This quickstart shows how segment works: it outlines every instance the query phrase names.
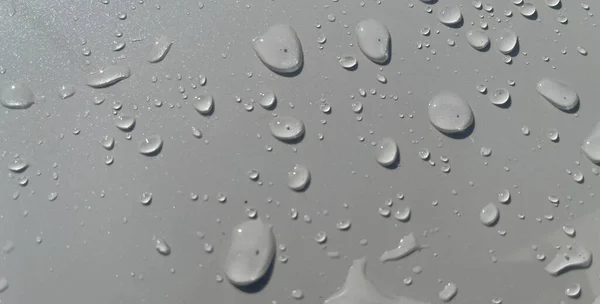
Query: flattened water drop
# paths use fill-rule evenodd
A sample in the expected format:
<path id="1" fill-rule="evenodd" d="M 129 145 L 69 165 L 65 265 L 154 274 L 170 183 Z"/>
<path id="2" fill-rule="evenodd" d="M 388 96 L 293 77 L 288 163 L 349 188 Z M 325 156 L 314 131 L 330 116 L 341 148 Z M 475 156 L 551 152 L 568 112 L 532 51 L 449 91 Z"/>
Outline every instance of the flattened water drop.
<path id="1" fill-rule="evenodd" d="M 578 105 L 579 101 L 578 95 L 575 91 L 565 84 L 559 81 L 547 78 L 544 78 L 538 82 L 536 88 L 537 92 L 541 95 L 548 101 L 557 108 L 565 111 L 569 111 L 573 109 Z"/>
<path id="2" fill-rule="evenodd" d="M 444 302 L 450 302 L 456 295 L 458 291 L 456 284 L 449 282 L 444 287 L 438 294 L 439 299 L 443 301 Z"/>
<path id="3" fill-rule="evenodd" d="M 275 237 L 272 230 L 272 225 L 266 224 L 260 219 L 254 220 L 249 220 L 242 223 L 235 227 L 231 235 L 231 243 L 225 259 L 224 267 L 226 276 L 231 283 L 237 286 L 247 286 L 261 279 L 266 273 L 273 261 L 275 254 Z"/>
<path id="4" fill-rule="evenodd" d="M 138 144 L 139 153 L 149 156 L 155 155 L 155 154 L 159 153 L 162 148 L 163 142 L 160 136 L 158 135 L 153 135 L 139 141 Z"/>
<path id="5" fill-rule="evenodd" d="M 269 124 L 270 130 L 272 135 L 276 138 L 282 141 L 290 141 L 302 138 L 305 132 L 304 123 L 300 120 L 296 118 L 289 116 L 280 116 L 274 118 Z"/>
<path id="6" fill-rule="evenodd" d="M 398 160 L 399 154 L 397 143 L 391 138 L 383 138 L 379 143 L 376 148 L 376 160 L 380 165 L 385 166 L 389 166 L 393 164 Z"/>
<path id="7" fill-rule="evenodd" d="M 27 109 L 35 103 L 35 97 L 33 93 L 30 88 L 26 85 L 21 83 L 14 83 L 3 88 L 0 94 L 0 103 L 5 107 L 11 109 Z"/>
<path id="8" fill-rule="evenodd" d="M 197 96 L 195 97 L 196 101 L 194 104 L 194 108 L 202 115 L 208 115 L 212 113 L 214 109 L 214 100 L 212 95 L 210 95 L 206 94 L 206 95 Z"/>
<path id="9" fill-rule="evenodd" d="M 299 70 L 303 63 L 303 53 L 301 44 L 296 33 L 289 25 L 277 24 L 269 28 L 265 33 L 253 39 L 253 46 L 256 53 L 260 60 L 271 70 L 278 73 L 293 73 Z"/>
<path id="10" fill-rule="evenodd" d="M 415 237 L 414 233 L 410 233 L 402 238 L 399 243 L 398 247 L 390 250 L 385 251 L 381 256 L 380 259 L 381 262 L 384 262 L 401 259 L 420 249 L 421 247 Z"/>
<path id="11" fill-rule="evenodd" d="M 375 63 L 383 64 L 389 59 L 390 45 L 390 34 L 386 26 L 378 20 L 370 19 L 360 21 L 355 27 L 357 39 L 359 47 L 365 56 Z"/>
<path id="12" fill-rule="evenodd" d="M 130 131 L 134 128 L 135 124 L 135 118 L 132 116 L 118 116 L 115 121 L 115 124 L 117 128 L 121 130 L 126 132 Z"/>
<path id="13" fill-rule="evenodd" d="M 310 172 L 306 166 L 300 165 L 295 165 L 292 170 L 288 174 L 288 187 L 293 190 L 297 191 L 301 191 L 305 189 L 308 185 L 310 181 L 311 175 L 310 177 Z"/>
<path id="14" fill-rule="evenodd" d="M 28 165 L 27 161 L 25 161 L 25 160 L 20 158 L 13 161 L 9 162 L 8 167 L 9 170 L 13 172 L 18 173 L 25 171 L 27 169 Z"/>
<path id="15" fill-rule="evenodd" d="M 147 55 L 147 61 L 151 63 L 156 63 L 161 61 L 165 58 L 171 47 L 173 42 L 169 37 L 162 35 L 155 41 Z"/>
<path id="16" fill-rule="evenodd" d="M 593 129 L 590 134 L 586 137 L 583 143 L 581 148 L 584 153 L 588 159 L 590 159 L 593 163 L 600 164 L 600 123 L 598 123 Z"/>
<path id="17" fill-rule="evenodd" d="M 548 273 L 552 275 L 557 276 L 572 269 L 582 268 L 586 268 L 590 266 L 592 262 L 592 253 L 588 251 L 588 250 L 581 246 L 578 246 L 566 253 L 557 253 L 553 260 L 544 268 Z"/>
<path id="18" fill-rule="evenodd" d="M 479 30 L 469 30 L 466 35 L 467 39 L 467 41 L 471 47 L 472 47 L 477 50 L 482 50 L 486 49 L 489 45 L 490 44 L 490 40 L 488 36 L 483 31 Z"/>
<path id="19" fill-rule="evenodd" d="M 490 100 L 492 104 L 500 106 L 505 105 L 510 99 L 510 94 L 507 89 L 501 88 L 496 90 L 495 90 L 490 97 Z"/>
<path id="20" fill-rule="evenodd" d="M 474 117 L 471 108 L 467 102 L 456 94 L 449 92 L 441 92 L 432 99 L 429 104 L 429 119 L 432 125 L 441 132 L 449 134 L 461 132 L 469 128 L 474 123 Z"/>
<path id="21" fill-rule="evenodd" d="M 407 205 L 404 209 L 398 210 L 394 213 L 394 218 L 402 222 L 407 222 L 410 218 L 411 214 L 411 210 Z"/>
<path id="22" fill-rule="evenodd" d="M 459 7 L 457 6 L 448 6 L 439 11 L 438 16 L 438 20 L 443 24 L 448 26 L 452 26 L 458 24 L 462 19 L 462 14 Z"/>
<path id="23" fill-rule="evenodd" d="M 356 67 L 357 63 L 357 61 L 355 57 L 351 55 L 342 55 L 339 59 L 339 63 L 343 68 L 348 69 L 353 69 Z"/>
<path id="24" fill-rule="evenodd" d="M 514 51 L 518 43 L 518 36 L 512 31 L 508 29 L 507 29 L 502 32 L 502 33 L 496 40 L 496 44 L 499 51 L 504 54 L 509 54 Z"/>
<path id="25" fill-rule="evenodd" d="M 482 208 L 481 212 L 480 213 L 480 219 L 483 224 L 487 226 L 492 226 L 496 224 L 499 218 L 499 210 L 496 205 L 492 204 L 494 203 L 489 203 L 489 204 Z"/>
<path id="26" fill-rule="evenodd" d="M 130 77 L 131 73 L 129 68 L 125 66 L 117 65 L 108 65 L 103 68 L 97 72 L 89 76 L 87 80 L 87 85 L 93 88 L 103 88 L 108 87 Z"/>

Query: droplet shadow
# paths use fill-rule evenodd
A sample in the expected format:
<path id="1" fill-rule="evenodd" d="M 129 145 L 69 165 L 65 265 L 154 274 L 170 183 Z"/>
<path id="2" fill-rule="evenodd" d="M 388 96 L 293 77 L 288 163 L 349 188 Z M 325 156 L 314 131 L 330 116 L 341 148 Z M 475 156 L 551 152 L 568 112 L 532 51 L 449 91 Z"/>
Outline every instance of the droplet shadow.
<path id="1" fill-rule="evenodd" d="M 570 109 L 571 110 L 567 110 L 561 109 L 561 111 L 562 111 L 569 114 L 574 114 L 578 112 L 580 107 L 581 102 L 577 102 L 577 103 L 574 108 Z"/>

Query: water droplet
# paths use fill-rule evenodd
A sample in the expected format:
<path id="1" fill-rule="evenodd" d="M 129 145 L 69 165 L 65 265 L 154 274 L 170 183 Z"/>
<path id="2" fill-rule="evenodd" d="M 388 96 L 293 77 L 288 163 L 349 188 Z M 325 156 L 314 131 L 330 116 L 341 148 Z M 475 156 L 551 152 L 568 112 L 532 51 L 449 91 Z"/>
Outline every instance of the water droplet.
<path id="1" fill-rule="evenodd" d="M 53 201 L 57 199 L 58 195 L 58 193 L 56 192 L 52 192 L 47 196 L 49 197 L 47 197 L 49 201 Z"/>
<path id="2" fill-rule="evenodd" d="M 376 154 L 376 160 L 380 165 L 385 166 L 389 166 L 393 164 L 398 160 L 399 154 L 397 143 L 391 138 L 383 138 L 377 146 Z"/>
<path id="3" fill-rule="evenodd" d="M 530 3 L 525 3 L 520 9 L 520 11 L 521 15 L 522 15 L 529 18 L 534 16 L 536 12 L 536 9 L 534 5 Z"/>
<path id="4" fill-rule="evenodd" d="M 97 72 L 88 76 L 87 81 L 87 85 L 93 88 L 103 88 L 108 87 L 130 77 L 131 73 L 129 68 L 125 66 L 117 65 L 109 65 L 104 67 Z"/>
<path id="5" fill-rule="evenodd" d="M 211 253 L 213 252 L 214 248 L 211 244 L 207 243 L 205 243 L 203 247 L 204 247 L 204 251 L 207 253 Z"/>
<path id="6" fill-rule="evenodd" d="M 298 289 L 294 289 L 291 294 L 294 299 L 299 300 L 303 299 L 304 297 L 303 291 Z"/>
<path id="7" fill-rule="evenodd" d="M 139 141 L 138 144 L 139 153 L 150 156 L 158 154 L 162 148 L 163 142 L 160 136 L 158 135 L 153 135 Z"/>
<path id="8" fill-rule="evenodd" d="M 591 161 L 595 163 L 600 164 L 600 123 L 598 123 L 593 129 L 590 134 L 586 137 L 583 144 L 581 148 L 584 153 Z"/>
<path id="9" fill-rule="evenodd" d="M 326 242 L 327 238 L 326 232 L 322 231 L 319 231 L 315 236 L 315 238 L 314 238 L 317 243 L 322 244 Z"/>
<path id="10" fill-rule="evenodd" d="M 476 87 L 477 91 L 482 94 L 486 94 L 487 92 L 487 87 L 483 84 L 478 84 Z"/>
<path id="11" fill-rule="evenodd" d="M 259 172 L 256 170 L 253 169 L 249 170 L 247 174 L 249 179 L 254 180 L 254 181 L 258 180 L 259 176 Z"/>
<path id="12" fill-rule="evenodd" d="M 263 34 L 253 39 L 253 46 L 256 53 L 260 60 L 271 70 L 278 73 L 293 73 L 299 70 L 303 63 L 303 53 L 301 44 L 295 31 L 288 25 L 278 24 L 272 26 Z"/>
<path id="13" fill-rule="evenodd" d="M 302 138 L 305 132 L 305 128 L 304 123 L 300 120 L 296 118 L 289 116 L 281 116 L 279 117 L 275 117 L 269 124 L 270 130 L 272 135 L 276 138 L 282 141 L 291 141 Z"/>
<path id="14" fill-rule="evenodd" d="M 485 157 L 489 157 L 491 155 L 492 151 L 492 149 L 488 147 L 482 146 L 484 147 L 481 147 L 480 151 L 480 155 Z"/>
<path id="15" fill-rule="evenodd" d="M 217 200 L 221 203 L 225 203 L 227 201 L 227 197 L 225 193 L 219 192 L 216 196 Z"/>
<path id="16" fill-rule="evenodd" d="M 570 226 L 562 226 L 562 229 L 565 234 L 570 237 L 574 237 L 576 233 L 576 232 L 575 228 Z"/>
<path id="17" fill-rule="evenodd" d="M 506 28 L 496 40 L 496 44 L 499 51 L 504 54 L 509 54 L 514 51 L 516 47 L 518 44 L 518 36 L 512 31 Z"/>
<path id="18" fill-rule="evenodd" d="M 203 136 L 203 134 L 201 130 L 195 127 L 192 127 L 192 133 L 194 137 L 198 138 L 202 138 Z"/>
<path id="19" fill-rule="evenodd" d="M 20 83 L 14 83 L 3 88 L 0 94 L 0 103 L 5 107 L 11 109 L 27 109 L 35 103 L 35 97 L 33 93 L 29 87 L 24 84 Z"/>
<path id="20" fill-rule="evenodd" d="M 462 15 L 459 7 L 457 6 L 448 6 L 440 10 L 438 14 L 438 20 L 443 24 L 448 26 L 452 26 L 457 24 L 462 21 Z"/>
<path id="21" fill-rule="evenodd" d="M 351 55 L 342 55 L 339 59 L 339 63 L 343 68 L 348 69 L 354 69 L 357 65 L 357 61 L 355 57 Z"/>
<path id="22" fill-rule="evenodd" d="M 467 41 L 471 47 L 472 47 L 477 50 L 482 50 L 486 49 L 489 45 L 490 41 L 489 37 L 482 31 L 478 30 L 469 30 L 466 35 L 467 37 Z"/>
<path id="23" fill-rule="evenodd" d="M 151 48 L 146 57 L 148 62 L 153 63 L 157 63 L 163 60 L 166 56 L 172 46 L 173 42 L 169 37 L 162 35 L 152 44 Z"/>
<path id="24" fill-rule="evenodd" d="M 125 132 L 129 132 L 130 131 L 134 128 L 135 124 L 135 118 L 132 116 L 117 116 L 115 123 L 116 127 L 121 130 Z"/>
<path id="25" fill-rule="evenodd" d="M 356 34 L 359 47 L 365 56 L 375 63 L 383 64 L 389 59 L 390 38 L 390 34 L 386 26 L 378 20 L 371 19 L 367 19 L 359 22 L 356 26 Z"/>
<path id="26" fill-rule="evenodd" d="M 508 189 L 502 189 L 498 194 L 498 201 L 504 204 L 506 204 L 510 202 L 510 193 Z"/>
<path id="27" fill-rule="evenodd" d="M 586 49 L 580 46 L 577 46 L 577 50 L 581 55 L 586 56 L 588 53 Z"/>
<path id="28" fill-rule="evenodd" d="M 8 169 L 13 172 L 18 173 L 25 171 L 28 167 L 29 166 L 27 162 L 23 159 L 20 159 L 20 158 L 13 161 L 8 164 Z"/>
<path id="29" fill-rule="evenodd" d="M 580 296 L 581 292 L 581 288 L 580 284 L 574 283 L 570 284 L 569 284 L 565 290 L 565 295 L 566 295 L 571 298 L 577 298 Z"/>
<path id="30" fill-rule="evenodd" d="M 592 262 L 592 253 L 588 251 L 588 250 L 581 246 L 577 246 L 568 252 L 564 253 L 557 253 L 553 260 L 544 268 L 548 273 L 552 275 L 557 276 L 572 269 L 581 268 L 586 268 L 590 266 Z"/>
<path id="31" fill-rule="evenodd" d="M 296 164 L 293 168 L 292 171 L 288 172 L 288 187 L 293 190 L 298 191 L 302 191 L 307 187 L 310 182 L 311 177 L 310 172 L 306 166 Z"/>
<path id="32" fill-rule="evenodd" d="M 441 132 L 450 134 L 464 131 L 473 125 L 474 119 L 472 111 L 468 103 L 456 94 L 449 92 L 441 92 L 432 99 L 429 104 L 429 119 L 432 125 Z"/>
<path id="33" fill-rule="evenodd" d="M 195 98 L 196 100 L 194 104 L 194 108 L 202 115 L 209 115 L 213 112 L 214 108 L 214 100 L 212 95 L 211 95 L 205 94 L 207 95 L 203 95 L 197 96 Z"/>
<path id="34" fill-rule="evenodd" d="M 549 139 L 554 142 L 557 142 L 559 139 L 559 134 L 557 130 L 557 129 L 552 128 L 548 130 L 547 135 L 548 139 Z"/>
<path id="35" fill-rule="evenodd" d="M 260 219 L 246 221 L 234 227 L 231 237 L 231 243 L 225 259 L 225 272 L 226 276 L 231 283 L 237 286 L 247 286 L 261 279 L 266 273 L 273 261 L 275 254 L 275 237 L 272 230 L 272 225 L 266 224 Z"/>
<path id="36" fill-rule="evenodd" d="M 142 205 L 149 205 L 151 203 L 152 199 L 152 193 L 150 192 L 143 192 L 140 198 L 140 201 Z"/>
<path id="37" fill-rule="evenodd" d="M 402 238 L 399 243 L 398 247 L 390 250 L 385 251 L 380 257 L 380 261 L 383 262 L 391 261 L 401 259 L 420 249 L 421 247 L 415 237 L 413 233 L 410 233 Z"/>
<path id="38" fill-rule="evenodd" d="M 560 0 L 544 0 L 545 4 L 550 7 L 552 8 L 556 8 L 561 2 Z"/>
<path id="39" fill-rule="evenodd" d="M 162 255 L 166 256 L 170 254 L 171 252 L 171 248 L 165 240 L 158 238 L 157 237 L 155 247 L 158 252 Z"/>
<path id="40" fill-rule="evenodd" d="M 348 230 L 351 226 L 351 221 L 347 219 L 343 219 L 345 220 L 341 220 L 336 223 L 336 228 L 339 230 Z"/>
<path id="41" fill-rule="evenodd" d="M 568 18 L 567 17 L 563 15 L 559 15 L 558 17 L 557 15 L 557 21 L 562 24 L 566 24 L 568 22 Z M 565 51 L 563 54 L 567 53 L 566 52 L 566 48 Z"/>
<path id="42" fill-rule="evenodd" d="M 490 98 L 490 101 L 495 105 L 502 106 L 500 105 L 505 105 L 510 99 L 510 94 L 507 89 L 501 88 L 496 90 L 495 90 Z"/>
<path id="43" fill-rule="evenodd" d="M 530 130 L 529 127 L 525 126 L 524 125 L 521 129 L 521 134 L 526 135 L 524 136 L 528 136 L 530 134 Z"/>
<path id="44" fill-rule="evenodd" d="M 358 102 L 352 103 L 351 108 L 352 106 L 352 111 L 357 114 L 362 112 L 363 108 L 363 106 L 361 102 L 357 101 Z"/>
<path id="45" fill-rule="evenodd" d="M 499 210 L 496 205 L 492 204 L 494 203 L 490 203 L 483 207 L 480 213 L 480 219 L 483 224 L 487 226 L 492 226 L 496 224 L 499 218 Z"/>
<path id="46" fill-rule="evenodd" d="M 473 0 L 472 3 L 473 7 L 478 10 L 482 9 L 482 2 L 479 0 Z"/>
<path id="47" fill-rule="evenodd" d="M 536 88 L 537 92 L 541 95 L 553 105 L 559 109 L 564 111 L 568 111 L 574 109 L 578 105 L 579 101 L 578 95 L 575 91 L 565 84 L 559 81 L 547 78 L 544 78 L 538 82 Z"/>
<path id="48" fill-rule="evenodd" d="M 411 213 L 411 209 L 407 206 L 403 208 L 405 209 L 397 210 L 394 214 L 394 218 L 402 222 L 406 222 L 410 219 Z"/>
<path id="49" fill-rule="evenodd" d="M 1 279 L 0 277 L 0 293 L 1 293 L 8 289 L 9 285 L 8 281 L 7 279 L 2 277 Z"/>
<path id="50" fill-rule="evenodd" d="M 584 179 L 584 176 L 582 172 L 580 171 L 576 171 L 574 172 L 573 173 L 573 180 L 578 183 L 583 183 Z"/>
<path id="51" fill-rule="evenodd" d="M 444 287 L 438 294 L 439 299 L 443 301 L 444 302 L 449 302 L 454 298 L 458 291 L 457 287 L 454 283 L 450 282 L 444 286 Z"/>
<path id="52" fill-rule="evenodd" d="M 100 145 L 107 150 L 112 150 L 114 146 L 114 138 L 110 136 L 103 136 L 99 141 Z"/>
<path id="53" fill-rule="evenodd" d="M 70 85 L 62 85 L 59 89 L 59 97 L 63 99 L 66 99 L 72 96 L 76 93 L 76 91 L 74 87 Z"/>
<path id="54" fill-rule="evenodd" d="M 259 103 L 263 108 L 268 109 L 272 109 L 276 105 L 277 99 L 276 94 L 271 91 L 267 91 L 260 94 L 261 98 L 259 99 Z"/>

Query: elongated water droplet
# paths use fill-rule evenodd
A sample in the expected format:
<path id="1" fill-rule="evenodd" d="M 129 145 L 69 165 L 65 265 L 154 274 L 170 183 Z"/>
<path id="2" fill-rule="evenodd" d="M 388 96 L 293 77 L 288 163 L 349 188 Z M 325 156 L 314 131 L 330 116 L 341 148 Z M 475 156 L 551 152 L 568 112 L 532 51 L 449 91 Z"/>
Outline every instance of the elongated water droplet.
<path id="1" fill-rule="evenodd" d="M 471 108 L 467 102 L 456 94 L 449 92 L 441 92 L 431 100 L 428 107 L 429 111 L 429 119 L 432 125 L 441 132 L 450 134 L 464 131 L 472 125 L 474 121 L 474 117 Z"/>
<path id="2" fill-rule="evenodd" d="M 277 99 L 276 95 L 272 91 L 268 91 L 260 94 L 261 96 L 259 103 L 263 108 L 268 109 L 272 109 L 276 105 Z"/>
<path id="3" fill-rule="evenodd" d="M 0 103 L 5 107 L 11 109 L 27 109 L 35 103 L 35 97 L 33 93 L 30 88 L 26 85 L 21 83 L 14 83 L 3 88 L 0 94 Z"/>
<path id="4" fill-rule="evenodd" d="M 139 141 L 138 144 L 139 153 L 149 156 L 155 155 L 160 152 L 162 148 L 163 142 L 160 136 L 158 135 L 153 135 Z"/>
<path id="5" fill-rule="evenodd" d="M 491 103 L 495 105 L 501 106 L 506 104 L 510 99 L 510 94 L 507 89 L 501 88 L 496 90 L 495 90 L 490 98 Z"/>
<path id="6" fill-rule="evenodd" d="M 381 256 L 379 261 L 384 262 L 401 259 L 420 249 L 421 247 L 415 237 L 413 233 L 410 233 L 402 238 L 399 243 L 398 247 L 385 251 Z"/>
<path id="7" fill-rule="evenodd" d="M 407 206 L 402 209 L 398 210 L 394 213 L 394 218 L 402 222 L 407 222 L 410 218 L 411 214 L 411 210 L 410 207 Z"/>
<path id="8" fill-rule="evenodd" d="M 97 72 L 88 76 L 87 81 L 87 85 L 93 88 L 103 88 L 108 87 L 130 77 L 131 75 L 130 69 L 128 67 L 119 65 L 108 65 L 103 68 Z"/>
<path id="9" fill-rule="evenodd" d="M 135 125 L 135 118 L 132 116 L 117 116 L 116 121 L 115 119 L 115 124 L 117 128 L 125 132 L 130 132 L 128 131 L 134 130 L 133 129 Z"/>
<path id="10" fill-rule="evenodd" d="M 566 295 L 571 298 L 578 298 L 581 294 L 581 285 L 576 283 L 571 283 L 573 284 L 568 285 L 566 289 L 565 290 L 565 295 Z"/>
<path id="11" fill-rule="evenodd" d="M 351 55 L 342 55 L 339 59 L 339 63 L 343 68 L 348 69 L 352 69 L 356 67 L 357 63 L 357 61 L 355 57 Z"/>
<path id="12" fill-rule="evenodd" d="M 172 46 L 173 42 L 169 37 L 162 35 L 152 44 L 152 46 L 146 57 L 148 62 L 152 63 L 156 63 L 162 61 L 166 56 Z"/>
<path id="13" fill-rule="evenodd" d="M 572 269 L 581 268 L 586 268 L 590 266 L 592 262 L 592 253 L 588 251 L 588 250 L 581 246 L 577 246 L 570 251 L 565 253 L 557 253 L 553 260 L 544 268 L 548 273 L 552 275 L 557 276 Z"/>
<path id="14" fill-rule="evenodd" d="M 536 9 L 534 5 L 530 3 L 526 3 L 521 6 L 520 11 L 521 15 L 522 15 L 529 18 L 532 17 L 536 14 Z"/>
<path id="15" fill-rule="evenodd" d="M 214 109 L 214 100 L 212 95 L 206 95 L 196 96 L 195 98 L 196 100 L 194 104 L 194 108 L 202 115 L 208 115 L 212 113 Z"/>
<path id="16" fill-rule="evenodd" d="M 156 250 L 162 255 L 168 256 L 171 252 L 171 248 L 165 240 L 158 238 L 156 240 Z"/>
<path id="17" fill-rule="evenodd" d="M 27 162 L 23 159 L 16 159 L 15 161 L 9 162 L 8 167 L 9 170 L 16 173 L 24 172 L 27 168 L 29 166 Z"/>
<path id="18" fill-rule="evenodd" d="M 269 123 L 269 127 L 272 135 L 276 138 L 282 141 L 290 141 L 302 138 L 305 132 L 304 123 L 300 120 L 296 118 L 289 116 L 280 116 L 275 118 Z"/>
<path id="19" fill-rule="evenodd" d="M 271 70 L 278 73 L 293 73 L 299 70 L 303 63 L 303 53 L 301 44 L 296 33 L 289 25 L 278 24 L 272 26 L 263 34 L 253 39 L 253 46 L 256 53 L 260 60 Z"/>
<path id="20" fill-rule="evenodd" d="M 295 165 L 292 170 L 288 174 L 288 187 L 296 191 L 301 191 L 305 189 L 308 185 L 310 181 L 311 175 L 310 177 L 310 172 L 306 166 L 300 165 Z"/>
<path id="21" fill-rule="evenodd" d="M 477 30 L 469 30 L 466 35 L 468 44 L 472 47 L 477 50 L 482 50 L 486 49 L 489 45 L 490 44 L 490 40 L 488 36 L 483 31 Z"/>
<path id="22" fill-rule="evenodd" d="M 439 11 L 438 16 L 438 20 L 443 24 L 448 26 L 452 26 L 458 24 L 461 20 L 462 22 L 462 14 L 459 7 L 457 6 L 448 6 Z"/>
<path id="23" fill-rule="evenodd" d="M 389 166 L 397 162 L 399 155 L 398 147 L 396 142 L 391 138 L 383 138 L 379 143 L 376 148 L 376 160 L 380 165 L 385 166 Z"/>
<path id="24" fill-rule="evenodd" d="M 365 56 L 375 63 L 383 64 L 388 60 L 390 49 L 390 34 L 386 26 L 378 20 L 371 19 L 367 19 L 359 22 L 356 26 L 356 34 L 359 47 Z"/>
<path id="25" fill-rule="evenodd" d="M 254 220 L 248 220 L 234 227 L 231 237 L 230 245 L 225 260 L 224 267 L 226 276 L 231 283 L 237 286 L 247 286 L 261 279 L 266 273 L 273 261 L 275 254 L 275 237 L 272 230 L 272 225 L 266 224 L 260 219 Z"/>
<path id="26" fill-rule="evenodd" d="M 496 40 L 496 44 L 499 51 L 504 54 L 509 54 L 514 51 L 514 50 L 518 44 L 518 36 L 512 31 L 508 29 L 507 29 L 502 32 L 502 33 Z"/>
<path id="27" fill-rule="evenodd" d="M 483 224 L 487 226 L 492 226 L 496 224 L 499 218 L 499 210 L 496 205 L 492 204 L 494 203 L 489 203 L 489 204 L 482 208 L 481 212 L 480 213 L 480 219 Z"/>
<path id="28" fill-rule="evenodd" d="M 548 101 L 557 108 L 564 111 L 568 111 L 574 109 L 578 105 L 579 101 L 578 95 L 575 91 L 565 84 L 559 81 L 547 78 L 544 78 L 538 82 L 536 88 L 537 92 L 541 95 Z"/>
<path id="29" fill-rule="evenodd" d="M 444 302 L 450 302 L 456 295 L 458 291 L 456 284 L 449 282 L 444 287 L 439 293 L 438 295 L 439 299 L 443 301 Z"/>

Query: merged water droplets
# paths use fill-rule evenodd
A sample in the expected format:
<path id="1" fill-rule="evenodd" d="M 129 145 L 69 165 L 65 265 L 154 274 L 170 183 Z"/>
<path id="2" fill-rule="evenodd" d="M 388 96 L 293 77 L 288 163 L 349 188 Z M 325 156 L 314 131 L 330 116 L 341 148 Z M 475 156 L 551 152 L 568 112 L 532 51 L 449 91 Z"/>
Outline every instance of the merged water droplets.
<path id="1" fill-rule="evenodd" d="M 561 274 L 572 269 L 581 268 L 586 268 L 590 266 L 592 262 L 592 253 L 580 245 L 575 247 L 565 253 L 557 253 L 553 260 L 544 268 L 550 274 L 556 276 Z"/>
<path id="2" fill-rule="evenodd" d="M 448 92 L 441 92 L 431 100 L 428 107 L 429 113 L 429 119 L 432 125 L 441 132 L 451 134 L 461 132 L 471 127 L 474 121 L 474 117 L 471 109 L 468 103 L 463 99 L 454 93 Z"/>
<path id="3" fill-rule="evenodd" d="M 480 219 L 483 224 L 487 226 L 492 226 L 496 224 L 499 218 L 500 213 L 498 208 L 495 204 L 491 203 L 490 203 L 483 207 L 480 213 Z"/>
<path id="4" fill-rule="evenodd" d="M 303 64 L 303 53 L 301 44 L 294 29 L 288 25 L 280 24 L 272 26 L 263 34 L 253 39 L 253 46 L 256 53 L 260 60 L 271 70 L 278 73 L 293 73 L 299 70 Z"/>
<path id="5" fill-rule="evenodd" d="M 448 6 L 439 11 L 438 16 L 438 20 L 443 24 L 449 26 L 453 26 L 457 24 L 462 21 L 462 14 L 459 7 L 457 6 Z"/>
<path id="6" fill-rule="evenodd" d="M 390 34 L 386 26 L 378 20 L 371 19 L 367 19 L 359 22 L 356 26 L 356 34 L 359 47 L 365 56 L 375 63 L 381 64 L 386 63 L 389 58 L 390 46 Z"/>
<path id="7" fill-rule="evenodd" d="M 157 63 L 163 60 L 166 56 L 172 46 L 173 42 L 169 37 L 162 35 L 154 42 L 151 48 L 146 57 L 148 62 L 153 63 Z"/>
<path id="8" fill-rule="evenodd" d="M 35 103 L 35 97 L 33 93 L 30 88 L 26 85 L 22 83 L 14 83 L 3 88 L 0 94 L 0 103 L 5 107 L 11 109 L 27 109 Z"/>
<path id="9" fill-rule="evenodd" d="M 376 148 L 376 160 L 380 165 L 385 166 L 390 166 L 397 162 L 399 156 L 399 152 L 397 144 L 395 140 L 391 138 L 383 138 L 378 144 Z"/>
<path id="10" fill-rule="evenodd" d="M 130 69 L 128 67 L 120 65 L 108 65 L 103 68 L 97 72 L 88 76 L 87 81 L 87 85 L 93 88 L 103 88 L 108 87 L 130 77 L 131 75 Z"/>
<path id="11" fill-rule="evenodd" d="M 502 32 L 502 33 L 496 40 L 496 45 L 499 51 L 504 54 L 509 54 L 513 52 L 517 46 L 518 44 L 518 36 L 512 31 L 508 29 L 507 29 Z"/>
<path id="12" fill-rule="evenodd" d="M 288 116 L 280 116 L 275 118 L 269 123 L 269 127 L 272 135 L 276 138 L 282 141 L 291 141 L 296 140 L 302 138 L 305 132 L 305 128 L 304 124 L 301 120 L 294 117 Z"/>
<path id="13" fill-rule="evenodd" d="M 541 95 L 548 101 L 557 108 L 564 111 L 569 111 L 574 109 L 578 105 L 579 101 L 578 95 L 575 91 L 565 84 L 559 81 L 548 78 L 544 78 L 538 82 L 536 88 L 537 92 Z"/>
<path id="14" fill-rule="evenodd" d="M 134 127 L 136 122 L 135 117 L 131 116 L 117 116 L 115 123 L 116 127 L 122 131 L 127 132 L 131 131 Z"/>
<path id="15" fill-rule="evenodd" d="M 483 31 L 479 30 L 469 30 L 466 35 L 468 44 L 475 49 L 480 51 L 485 49 L 489 46 L 490 42 L 490 40 L 488 36 Z"/>
<path id="16" fill-rule="evenodd" d="M 398 247 L 390 250 L 385 251 L 380 257 L 380 261 L 384 262 L 401 259 L 420 249 L 421 247 L 417 241 L 413 233 L 410 233 L 402 238 L 399 243 Z"/>
<path id="17" fill-rule="evenodd" d="M 266 273 L 274 259 L 276 249 L 275 246 L 275 237 L 272 230 L 272 225 L 266 224 L 260 219 L 245 221 L 234 228 L 231 235 L 231 242 L 225 260 L 224 267 L 226 276 L 231 283 L 237 286 L 247 286 L 261 279 Z"/>
<path id="18" fill-rule="evenodd" d="M 498 88 L 500 89 L 495 90 L 490 97 L 490 100 L 492 104 L 500 106 L 506 105 L 507 103 L 510 99 L 510 94 L 507 89 L 502 88 Z"/>
<path id="19" fill-rule="evenodd" d="M 301 165 L 295 165 L 292 170 L 288 174 L 288 187 L 295 191 L 300 191 L 305 190 L 309 183 L 311 178 L 309 169 L 305 166 Z"/>
<path id="20" fill-rule="evenodd" d="M 194 104 L 194 108 L 202 115 L 210 115 L 214 110 L 214 99 L 212 95 L 205 94 L 207 95 L 196 96 L 196 100 Z"/>
<path id="21" fill-rule="evenodd" d="M 153 135 L 139 141 L 138 144 L 138 148 L 140 153 L 144 155 L 150 156 L 155 155 L 160 152 L 162 148 L 163 142 L 160 136 L 158 135 Z"/>

